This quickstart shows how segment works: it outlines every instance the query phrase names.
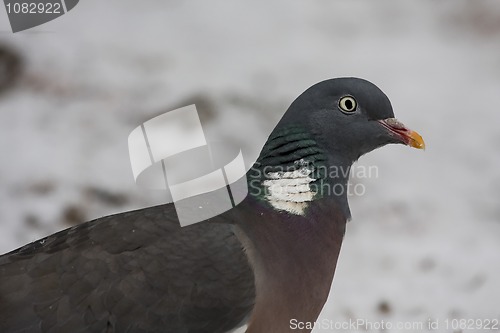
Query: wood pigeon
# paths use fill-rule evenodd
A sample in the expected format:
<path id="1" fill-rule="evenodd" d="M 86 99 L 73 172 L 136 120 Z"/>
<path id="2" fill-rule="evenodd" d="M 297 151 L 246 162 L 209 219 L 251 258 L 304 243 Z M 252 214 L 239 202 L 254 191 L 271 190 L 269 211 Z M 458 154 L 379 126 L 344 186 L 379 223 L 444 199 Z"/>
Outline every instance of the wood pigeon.
<path id="1" fill-rule="evenodd" d="M 366 80 L 355 78 L 336 78 L 317 83 L 300 95 L 290 106 L 267 140 L 257 161 L 246 175 L 249 193 L 238 206 L 220 215 L 197 224 L 180 227 L 173 204 L 167 204 L 105 217 L 69 228 L 0 256 L 0 332 L 121 332 L 213 333 L 228 332 L 248 322 L 247 332 L 291 332 L 290 322 L 315 322 L 328 296 L 347 222 L 350 218 L 347 196 L 349 167 L 362 155 L 390 143 L 400 143 L 421 149 L 425 147 L 421 136 L 395 119 L 390 101 L 380 89 Z M 311 332 L 305 328 L 297 332 Z"/>

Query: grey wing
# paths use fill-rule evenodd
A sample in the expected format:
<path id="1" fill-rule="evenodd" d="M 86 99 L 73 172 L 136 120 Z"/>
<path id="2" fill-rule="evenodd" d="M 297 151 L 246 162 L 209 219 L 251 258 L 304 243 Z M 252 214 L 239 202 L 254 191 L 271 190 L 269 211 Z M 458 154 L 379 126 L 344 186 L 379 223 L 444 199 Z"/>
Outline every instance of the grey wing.
<path id="1" fill-rule="evenodd" d="M 0 332 L 167 332 L 179 333 L 226 332 L 238 326 L 248 315 L 253 307 L 255 295 L 253 274 L 240 243 L 234 234 L 230 224 L 217 223 L 218 216 L 209 222 L 204 222 L 181 228 L 172 205 L 164 205 L 105 217 L 62 231 L 30 244 L 0 257 Z"/>

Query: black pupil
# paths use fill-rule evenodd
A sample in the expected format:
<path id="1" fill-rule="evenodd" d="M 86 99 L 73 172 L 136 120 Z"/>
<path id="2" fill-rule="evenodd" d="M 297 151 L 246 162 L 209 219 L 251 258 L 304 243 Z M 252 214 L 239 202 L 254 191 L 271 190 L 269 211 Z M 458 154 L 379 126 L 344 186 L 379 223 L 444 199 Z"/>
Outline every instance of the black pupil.
<path id="1" fill-rule="evenodd" d="M 353 108 L 353 104 L 352 100 L 348 99 L 346 99 L 345 102 L 345 106 L 347 110 L 352 110 Z"/>

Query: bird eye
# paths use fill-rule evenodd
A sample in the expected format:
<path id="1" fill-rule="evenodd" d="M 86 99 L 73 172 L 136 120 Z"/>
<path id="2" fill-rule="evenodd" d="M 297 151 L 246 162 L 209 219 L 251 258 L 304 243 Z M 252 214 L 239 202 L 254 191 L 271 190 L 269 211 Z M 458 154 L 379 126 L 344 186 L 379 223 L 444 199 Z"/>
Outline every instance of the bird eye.
<path id="1" fill-rule="evenodd" d="M 339 104 L 340 109 L 345 112 L 350 112 L 348 113 L 355 111 L 357 106 L 356 100 L 353 97 L 349 96 L 345 96 L 340 99 Z"/>

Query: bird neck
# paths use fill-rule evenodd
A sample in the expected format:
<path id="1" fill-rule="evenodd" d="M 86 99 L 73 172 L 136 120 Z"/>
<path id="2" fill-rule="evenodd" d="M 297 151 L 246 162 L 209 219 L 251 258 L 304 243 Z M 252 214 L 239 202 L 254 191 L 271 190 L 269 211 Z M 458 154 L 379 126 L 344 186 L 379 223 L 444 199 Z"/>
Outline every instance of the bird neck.
<path id="1" fill-rule="evenodd" d="M 348 181 L 352 160 L 327 153 L 320 142 L 316 141 L 307 130 L 297 126 L 292 126 L 275 130 L 268 139 L 257 161 L 247 174 L 248 187 L 250 196 L 277 211 L 288 213 L 293 215 L 306 216 L 309 208 L 314 205 L 317 200 L 327 197 L 335 201 L 346 216 L 350 219 L 347 197 Z"/>

